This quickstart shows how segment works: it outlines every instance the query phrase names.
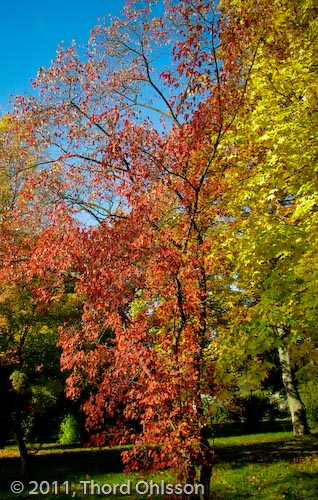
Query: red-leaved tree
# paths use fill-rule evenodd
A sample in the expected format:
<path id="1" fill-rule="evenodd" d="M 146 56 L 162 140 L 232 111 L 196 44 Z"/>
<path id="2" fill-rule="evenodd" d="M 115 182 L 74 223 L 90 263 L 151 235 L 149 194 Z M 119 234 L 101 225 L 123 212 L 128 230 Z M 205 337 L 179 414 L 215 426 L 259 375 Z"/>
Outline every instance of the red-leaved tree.
<path id="1" fill-rule="evenodd" d="M 40 198 L 43 192 L 50 200 L 50 223 L 41 233 L 26 263 L 29 280 L 35 280 L 39 299 L 46 300 L 63 291 L 63 278 L 72 276 L 85 305 L 81 327 L 61 327 L 62 367 L 70 371 L 67 390 L 70 397 L 84 397 L 88 428 L 95 444 L 133 442 L 134 448 L 122 456 L 128 470 L 139 469 L 154 470 L 168 466 L 175 469 L 191 483 L 198 479 L 203 483 L 207 499 L 213 459 L 207 436 L 207 425 L 202 396 L 210 392 L 214 377 L 204 354 L 213 333 L 217 314 L 213 308 L 213 298 L 220 284 L 224 264 L 219 248 L 218 224 L 227 216 L 221 197 L 228 183 L 225 179 L 227 146 L 223 140 L 230 129 L 243 102 L 248 73 L 232 35 L 223 29 L 226 23 L 212 2 L 202 0 L 166 2 L 163 12 L 155 16 L 149 1 L 128 1 L 121 17 L 100 24 L 93 30 L 86 51 L 74 46 L 60 50 L 50 68 L 42 68 L 34 84 L 40 97 L 20 100 L 18 110 L 25 127 L 30 128 L 33 147 L 45 148 L 32 179 L 33 192 Z M 228 48 L 227 61 L 220 59 L 219 48 L 221 42 L 223 58 Z M 200 465 L 200 478 L 196 476 L 195 465 Z"/>

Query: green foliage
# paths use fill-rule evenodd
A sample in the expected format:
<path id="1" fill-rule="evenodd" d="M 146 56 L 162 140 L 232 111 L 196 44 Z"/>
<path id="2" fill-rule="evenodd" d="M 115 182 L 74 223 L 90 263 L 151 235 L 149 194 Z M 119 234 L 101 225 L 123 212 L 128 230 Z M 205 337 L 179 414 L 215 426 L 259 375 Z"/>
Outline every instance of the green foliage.
<path id="1" fill-rule="evenodd" d="M 270 394 L 265 391 L 260 390 L 243 394 L 237 394 L 233 389 L 233 394 L 229 393 L 229 397 L 225 399 L 216 397 L 210 406 L 205 408 L 209 413 L 209 419 L 212 424 L 241 423 L 247 425 L 249 429 L 257 427 L 260 422 L 273 420 L 280 414 L 275 401 L 270 398 Z"/>
<path id="2" fill-rule="evenodd" d="M 59 435 L 58 439 L 61 444 L 72 444 L 76 443 L 80 441 L 80 435 L 78 422 L 74 415 L 70 413 L 66 415 L 61 423 Z"/>
<path id="3" fill-rule="evenodd" d="M 19 370 L 15 370 L 10 376 L 9 378 L 11 382 L 13 390 L 19 394 L 22 395 L 26 395 L 29 393 L 30 389 L 28 378 L 26 374 L 22 371 Z"/>
<path id="4" fill-rule="evenodd" d="M 268 396 L 265 392 L 259 391 L 256 393 L 247 393 L 238 399 L 237 403 L 240 409 L 241 417 L 244 422 L 248 424 L 250 428 L 253 428 L 262 421 L 270 419 L 272 414 L 274 413 L 274 406 L 272 405 Z"/>
<path id="5" fill-rule="evenodd" d="M 216 399 L 213 403 L 213 406 L 210 407 L 209 416 L 209 421 L 212 425 L 216 424 L 220 424 L 236 422 L 239 420 L 240 416 L 236 406 L 233 400 L 228 400 L 224 401 Z"/>
<path id="6" fill-rule="evenodd" d="M 32 403 L 34 407 L 36 412 L 45 413 L 48 409 L 53 407 L 57 402 L 57 396 L 50 390 L 47 387 L 38 385 L 39 386 L 33 386 L 31 390 L 32 390 Z"/>
<path id="7" fill-rule="evenodd" d="M 308 423 L 311 429 L 318 430 L 318 378 L 316 378 L 300 385 L 299 390 L 302 400 L 303 404 L 305 405 L 307 416 Z"/>

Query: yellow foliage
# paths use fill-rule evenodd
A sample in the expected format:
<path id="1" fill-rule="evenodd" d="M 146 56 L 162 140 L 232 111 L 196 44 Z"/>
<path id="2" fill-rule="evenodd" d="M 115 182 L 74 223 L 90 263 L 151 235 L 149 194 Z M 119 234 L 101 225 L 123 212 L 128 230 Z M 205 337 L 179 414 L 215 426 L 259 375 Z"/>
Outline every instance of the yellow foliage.
<path id="1" fill-rule="evenodd" d="M 229 216 L 224 225 L 224 255 L 232 267 L 233 282 L 238 291 L 236 297 L 233 289 L 230 319 L 223 332 L 223 337 L 217 346 L 221 357 L 239 362 L 238 352 L 242 348 L 253 357 L 274 347 L 276 326 L 289 326 L 289 343 L 299 338 L 309 338 L 317 345 L 318 302 L 317 295 L 318 269 L 318 91 L 318 22 L 317 9 L 311 0 L 292 1 L 242 0 L 225 0 L 221 2 L 231 21 L 249 26 L 257 19 L 258 30 L 250 29 L 249 36 L 241 39 L 242 60 L 250 70 L 243 105 L 225 139 L 229 153 L 224 178 L 227 188 L 222 199 L 227 206 Z M 242 308 L 242 294 L 245 298 L 246 306 Z"/>

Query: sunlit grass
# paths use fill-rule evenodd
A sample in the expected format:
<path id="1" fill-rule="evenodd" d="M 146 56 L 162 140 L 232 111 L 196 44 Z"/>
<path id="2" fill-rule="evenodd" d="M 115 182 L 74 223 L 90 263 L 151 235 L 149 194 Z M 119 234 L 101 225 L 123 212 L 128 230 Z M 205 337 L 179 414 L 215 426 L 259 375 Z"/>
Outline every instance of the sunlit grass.
<path id="1" fill-rule="evenodd" d="M 212 491 L 213 497 L 231 500 L 238 500 L 254 498 L 261 500 L 281 500 L 285 499 L 296 500 L 318 500 L 318 440 L 316 436 L 300 438 L 295 438 L 289 433 L 278 433 L 276 434 L 261 434 L 215 439 L 216 457 L 217 464 L 214 468 L 214 475 L 212 485 Z"/>

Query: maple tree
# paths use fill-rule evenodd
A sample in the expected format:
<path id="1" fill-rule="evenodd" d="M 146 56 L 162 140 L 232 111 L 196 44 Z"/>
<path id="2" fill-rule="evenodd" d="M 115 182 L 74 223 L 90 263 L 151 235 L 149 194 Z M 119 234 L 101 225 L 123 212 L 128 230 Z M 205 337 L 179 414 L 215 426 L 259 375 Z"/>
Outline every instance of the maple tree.
<path id="1" fill-rule="evenodd" d="M 76 291 L 85 299 L 81 328 L 61 328 L 62 365 L 72 372 L 68 380 L 68 394 L 73 398 L 85 391 L 89 396 L 84 407 L 94 443 L 134 441 L 134 450 L 123 455 L 128 469 L 174 467 L 191 483 L 196 479 L 195 464 L 201 467 L 200 480 L 205 486 L 205 497 L 208 498 L 213 457 L 207 437 L 206 416 L 203 411 L 202 394 L 210 391 L 213 375 L 205 363 L 205 350 L 210 341 L 216 317 L 211 296 L 220 284 L 219 275 L 224 265 L 220 257 L 209 258 L 212 244 L 217 250 L 219 238 L 217 227 L 224 210 L 218 201 L 224 189 L 223 180 L 227 145 L 222 146 L 224 137 L 230 129 L 242 104 L 247 76 L 232 56 L 233 67 L 220 62 L 218 46 L 222 21 L 213 2 L 168 2 L 162 16 L 153 17 L 150 2 L 127 2 L 123 18 L 94 28 L 85 55 L 75 46 L 60 50 L 50 68 L 41 70 L 34 84 L 40 97 L 20 100 L 22 119 L 31 130 L 34 146 L 46 144 L 49 155 L 33 177 L 57 197 L 51 224 L 41 234 L 27 264 L 27 274 L 48 285 L 41 288 L 42 298 L 50 298 L 61 285 L 66 273 L 77 276 Z M 81 228 L 74 218 L 84 209 L 98 224 Z M 117 419 L 114 428 L 105 432 L 108 416 Z"/>
<path id="2" fill-rule="evenodd" d="M 237 364 L 245 363 L 245 376 L 256 384 L 269 374 L 271 363 L 265 363 L 263 354 L 277 348 L 281 363 L 282 375 L 290 408 L 295 435 L 308 432 L 303 406 L 300 400 L 294 375 L 296 369 L 315 374 L 315 359 L 317 350 L 315 293 L 316 281 L 316 242 L 317 145 L 314 138 L 317 133 L 317 99 L 316 82 L 317 18 L 311 2 L 284 2 L 274 7 L 268 2 L 259 2 L 255 15 L 263 21 L 255 34 L 251 27 L 251 39 L 258 48 L 256 55 L 251 55 L 250 42 L 245 46 L 246 38 L 241 43 L 242 52 L 246 58 L 254 58 L 253 69 L 250 75 L 245 103 L 230 141 L 232 149 L 228 159 L 234 166 L 233 171 L 239 180 L 238 185 L 232 187 L 228 200 L 234 223 L 232 229 L 226 228 L 228 238 L 226 244 L 232 247 L 230 256 L 233 267 L 233 282 L 236 288 L 234 302 L 232 326 L 224 337 L 224 361 L 235 343 L 241 354 Z M 224 2 L 224 7 L 232 19 L 233 27 L 251 26 L 242 2 Z"/>

